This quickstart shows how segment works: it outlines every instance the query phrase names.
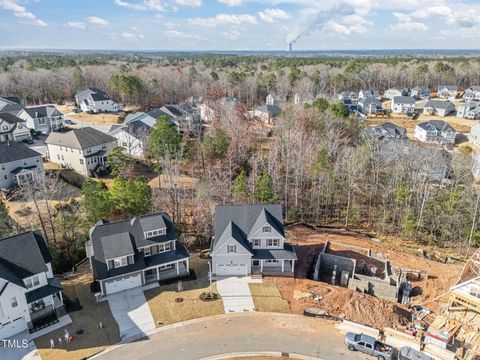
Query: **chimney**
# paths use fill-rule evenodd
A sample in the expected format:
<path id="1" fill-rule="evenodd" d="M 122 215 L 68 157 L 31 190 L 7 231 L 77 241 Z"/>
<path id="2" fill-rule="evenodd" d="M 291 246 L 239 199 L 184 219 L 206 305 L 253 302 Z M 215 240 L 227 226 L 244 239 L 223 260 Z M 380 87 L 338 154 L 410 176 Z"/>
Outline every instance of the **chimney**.
<path id="1" fill-rule="evenodd" d="M 292 52 L 293 51 L 292 47 L 292 43 L 289 43 L 289 52 Z"/>

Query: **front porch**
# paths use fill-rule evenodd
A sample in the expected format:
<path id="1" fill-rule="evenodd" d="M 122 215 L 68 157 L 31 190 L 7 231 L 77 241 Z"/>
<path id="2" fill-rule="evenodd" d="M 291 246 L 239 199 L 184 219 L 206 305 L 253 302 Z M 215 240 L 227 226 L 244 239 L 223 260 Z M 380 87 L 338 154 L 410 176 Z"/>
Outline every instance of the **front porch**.
<path id="1" fill-rule="evenodd" d="M 31 321 L 28 324 L 29 332 L 32 333 L 46 328 L 58 322 L 58 318 L 66 314 L 63 304 L 62 292 L 58 292 L 29 304 L 29 312 Z"/>
<path id="2" fill-rule="evenodd" d="M 189 258 L 183 260 L 164 264 L 144 270 L 144 274 L 145 284 L 152 283 L 152 282 L 166 280 L 188 275 L 190 273 L 189 264 Z"/>
<path id="3" fill-rule="evenodd" d="M 263 275 L 294 277 L 295 260 L 291 259 L 259 259 L 257 260 L 252 260 L 252 275 L 262 274 Z"/>

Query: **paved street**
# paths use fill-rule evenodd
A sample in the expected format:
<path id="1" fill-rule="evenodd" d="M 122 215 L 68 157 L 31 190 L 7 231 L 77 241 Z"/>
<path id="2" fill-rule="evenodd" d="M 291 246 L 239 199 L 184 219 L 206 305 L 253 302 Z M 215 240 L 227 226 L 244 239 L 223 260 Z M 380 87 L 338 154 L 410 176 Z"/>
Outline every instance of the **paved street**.
<path id="1" fill-rule="evenodd" d="M 204 319 L 190 324 L 171 328 L 154 334 L 147 340 L 143 340 L 121 346 L 98 357 L 103 360 L 121 360 L 125 359 L 148 360 L 168 359 L 183 360 L 197 360 L 217 355 L 224 354 L 246 352 L 262 352 L 269 351 L 295 353 L 320 358 L 324 360 L 352 359 L 366 359 L 362 354 L 349 352 L 343 343 L 343 338 L 338 329 L 332 324 L 324 320 L 289 314 L 255 313 L 245 313 Z"/>

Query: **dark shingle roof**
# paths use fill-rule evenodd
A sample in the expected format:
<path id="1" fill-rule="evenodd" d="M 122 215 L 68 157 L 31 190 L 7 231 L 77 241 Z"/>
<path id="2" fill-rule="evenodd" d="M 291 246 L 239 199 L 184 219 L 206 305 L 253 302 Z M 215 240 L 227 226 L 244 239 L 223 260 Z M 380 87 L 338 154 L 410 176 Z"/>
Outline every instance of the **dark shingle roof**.
<path id="1" fill-rule="evenodd" d="M 393 98 L 393 102 L 399 104 L 415 104 L 415 99 L 409 96 L 396 96 Z"/>
<path id="2" fill-rule="evenodd" d="M 282 110 L 281 109 L 281 108 L 275 105 L 259 105 L 261 106 L 257 106 L 256 110 L 258 111 L 267 113 L 271 115 L 272 116 L 276 116 L 280 114 Z"/>
<path id="3" fill-rule="evenodd" d="M 24 286 L 21 280 L 30 276 L 47 271 L 46 263 L 52 262 L 51 255 L 45 242 L 42 236 L 36 233 L 30 231 L 9 237 L 0 239 L 0 277 L 17 284 L 17 285 Z"/>
<path id="4" fill-rule="evenodd" d="M 267 260 L 272 259 L 297 260 L 297 257 L 293 247 L 289 244 L 285 244 L 283 249 L 253 249 L 253 255 L 252 259 L 262 259 Z"/>
<path id="5" fill-rule="evenodd" d="M 48 284 L 39 288 L 30 291 L 25 294 L 27 302 L 27 304 L 37 301 L 46 297 L 50 295 L 55 294 L 63 290 L 63 287 L 59 281 L 55 278 L 48 278 Z"/>
<path id="6" fill-rule="evenodd" d="M 429 107 L 439 109 L 443 109 L 454 108 L 454 104 L 451 102 L 447 100 L 448 101 L 436 100 L 429 100 L 425 105 L 424 107 Z"/>
<path id="7" fill-rule="evenodd" d="M 2 112 L 1 114 L 0 112 L 0 119 L 8 123 L 13 124 L 19 123 L 22 122 L 26 122 L 25 120 L 18 117 L 11 113 L 6 112 Z"/>
<path id="8" fill-rule="evenodd" d="M 77 149 L 84 149 L 112 142 L 116 142 L 118 140 L 116 138 L 101 131 L 91 127 L 84 127 L 86 128 L 74 129 L 65 133 L 55 132 L 51 132 L 47 139 L 45 143 L 55 145 L 64 146 Z"/>
<path id="9" fill-rule="evenodd" d="M 64 115 L 56 109 L 55 106 L 51 105 L 41 105 L 43 106 L 28 107 L 24 109 L 25 112 L 29 114 L 32 118 L 38 118 Z"/>
<path id="10" fill-rule="evenodd" d="M 449 124 L 442 120 L 432 120 L 418 124 L 418 126 L 428 131 L 435 130 L 443 132 L 446 131 L 455 131 Z"/>
<path id="11" fill-rule="evenodd" d="M 92 93 L 91 96 L 94 101 L 106 101 L 110 100 L 107 96 L 101 93 Z"/>
<path id="12" fill-rule="evenodd" d="M 12 143 L 0 143 L 0 163 L 6 163 L 26 159 L 41 156 L 41 154 L 31 149 L 22 143 L 10 142 Z"/>

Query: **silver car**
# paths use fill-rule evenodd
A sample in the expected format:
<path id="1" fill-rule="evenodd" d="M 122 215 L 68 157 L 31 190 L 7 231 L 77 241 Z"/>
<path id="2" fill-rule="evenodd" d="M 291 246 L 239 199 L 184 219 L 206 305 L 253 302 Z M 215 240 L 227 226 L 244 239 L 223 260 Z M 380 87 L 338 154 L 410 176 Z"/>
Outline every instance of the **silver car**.
<path id="1" fill-rule="evenodd" d="M 344 340 L 347 347 L 350 351 L 358 351 L 375 357 L 379 360 L 391 360 L 393 355 L 393 348 L 375 339 L 374 337 L 362 334 L 358 334 L 349 332 L 345 336 Z"/>

